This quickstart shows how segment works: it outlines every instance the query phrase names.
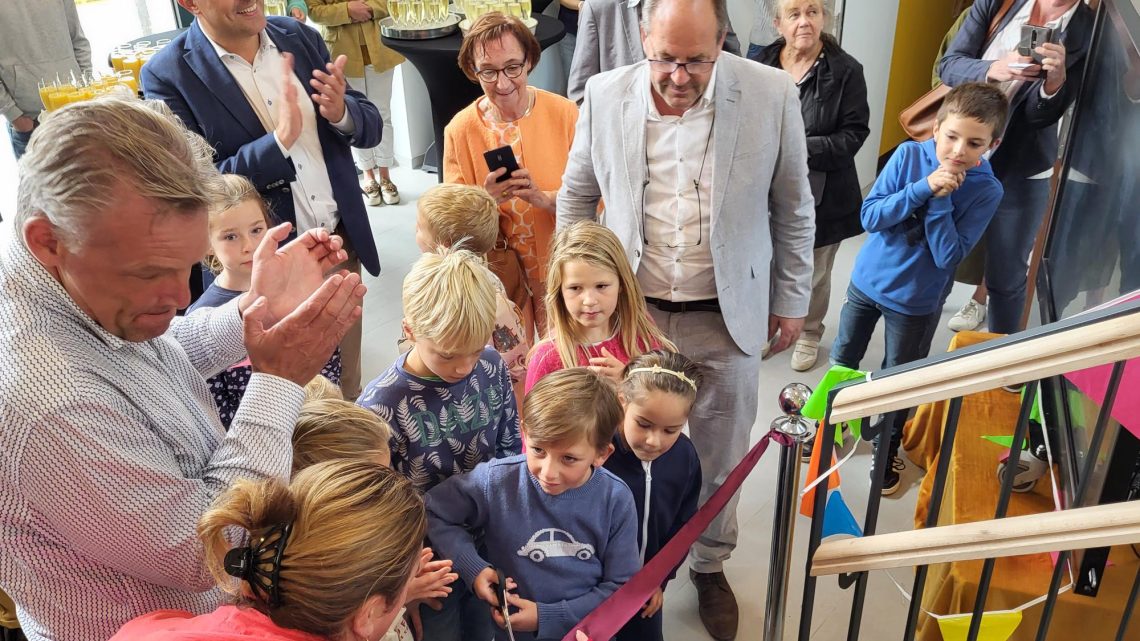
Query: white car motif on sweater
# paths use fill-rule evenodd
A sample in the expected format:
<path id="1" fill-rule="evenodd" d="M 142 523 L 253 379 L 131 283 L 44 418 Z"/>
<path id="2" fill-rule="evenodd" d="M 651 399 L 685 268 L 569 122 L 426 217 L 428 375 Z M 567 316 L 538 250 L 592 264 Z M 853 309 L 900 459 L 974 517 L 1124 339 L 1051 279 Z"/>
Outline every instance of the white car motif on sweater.
<path id="1" fill-rule="evenodd" d="M 536 562 L 541 562 L 548 557 L 574 557 L 583 561 L 589 560 L 594 554 L 594 547 L 587 543 L 580 543 L 568 532 L 555 528 L 547 528 L 537 531 L 524 546 L 517 551 L 518 556 L 525 556 Z"/>

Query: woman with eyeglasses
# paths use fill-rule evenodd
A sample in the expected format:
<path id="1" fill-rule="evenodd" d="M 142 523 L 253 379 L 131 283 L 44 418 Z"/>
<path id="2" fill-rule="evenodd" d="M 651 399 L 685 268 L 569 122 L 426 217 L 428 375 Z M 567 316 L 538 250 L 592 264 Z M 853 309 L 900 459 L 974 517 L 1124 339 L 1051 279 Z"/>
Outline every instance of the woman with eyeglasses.
<path id="1" fill-rule="evenodd" d="M 823 31 L 826 17 L 823 0 L 776 0 L 774 24 L 781 37 L 749 57 L 759 62 L 789 72 L 799 89 L 801 109 L 807 136 L 809 181 L 815 201 L 816 229 L 811 299 L 802 334 L 795 345 L 790 366 L 797 371 L 806 371 L 814 367 L 824 329 L 823 320 L 828 309 L 833 261 L 841 241 L 863 233 L 860 217 L 862 193 L 855 165 L 855 156 L 869 135 L 869 111 L 866 85 L 861 64 L 842 49 L 833 37 Z"/>
<path id="2" fill-rule="evenodd" d="M 538 64 L 541 48 L 536 38 L 519 19 L 494 12 L 483 15 L 472 25 L 461 46 L 458 62 L 465 74 L 482 88 L 484 95 L 456 115 L 445 129 L 443 165 L 444 181 L 482 186 L 498 201 L 500 210 L 499 241 L 488 255 L 490 266 L 524 315 L 524 327 L 532 339 L 545 334 L 547 326 L 543 299 L 550 244 L 555 230 L 556 196 L 569 155 L 578 113 L 573 101 L 528 85 L 528 74 Z M 520 167 L 508 176 L 506 167 L 490 171 L 484 152 L 506 147 Z"/>
<path id="3" fill-rule="evenodd" d="M 389 633 L 405 602 L 410 581 L 418 572 L 427 518 L 422 498 L 402 475 L 370 461 L 338 460 L 316 464 L 299 472 L 288 486 L 276 479 L 261 481 L 242 480 L 226 491 L 200 520 L 198 528 L 213 578 L 233 598 L 210 613 L 197 616 L 185 611 L 160 610 L 129 621 L 110 641 L 379 641 Z M 242 537 L 235 548 L 229 536 L 237 531 Z M 201 575 L 201 568 L 185 568 L 187 575 Z"/>

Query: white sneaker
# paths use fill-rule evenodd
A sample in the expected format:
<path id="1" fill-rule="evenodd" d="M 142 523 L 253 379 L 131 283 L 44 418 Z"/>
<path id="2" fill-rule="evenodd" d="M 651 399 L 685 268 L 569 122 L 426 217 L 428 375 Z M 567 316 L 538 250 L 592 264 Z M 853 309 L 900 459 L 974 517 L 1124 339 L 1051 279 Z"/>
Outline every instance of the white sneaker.
<path id="1" fill-rule="evenodd" d="M 987 308 L 985 304 L 980 304 L 972 298 L 948 321 L 948 328 L 955 332 L 967 330 L 974 330 L 983 324 L 986 318 Z"/>
<path id="2" fill-rule="evenodd" d="M 381 206 L 383 203 L 381 190 L 381 186 L 376 181 L 370 181 L 361 189 L 364 193 L 367 204 L 373 207 Z"/>
<path id="3" fill-rule="evenodd" d="M 815 364 L 817 360 L 819 343 L 815 341 L 801 339 L 795 344 L 793 353 L 791 357 L 791 368 L 795 371 L 802 372 L 810 370 Z"/>

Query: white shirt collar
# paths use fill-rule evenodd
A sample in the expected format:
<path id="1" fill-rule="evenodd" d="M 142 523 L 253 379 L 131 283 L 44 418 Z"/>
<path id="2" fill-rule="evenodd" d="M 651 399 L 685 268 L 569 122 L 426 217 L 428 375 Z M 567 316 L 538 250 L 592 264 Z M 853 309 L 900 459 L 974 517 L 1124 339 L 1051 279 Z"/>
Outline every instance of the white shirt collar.
<path id="1" fill-rule="evenodd" d="M 213 47 L 220 59 L 225 60 L 226 55 L 236 55 L 226 49 L 213 40 L 203 29 L 202 31 L 203 34 Z M 276 48 L 272 41 L 268 36 L 267 31 L 263 29 L 259 34 L 259 50 L 265 50 L 268 48 Z"/>
<path id="2" fill-rule="evenodd" d="M 1054 27 L 1057 31 L 1062 32 L 1066 30 L 1070 20 L 1084 0 L 1078 0 L 1074 5 L 1057 19 L 1047 25 Z"/>
<path id="3" fill-rule="evenodd" d="M 696 109 L 705 109 L 714 106 L 714 93 L 719 63 L 719 55 L 718 60 L 714 62 L 713 70 L 710 74 L 710 79 L 705 91 L 698 102 L 685 113 Z M 646 97 L 649 113 L 654 118 L 660 119 L 661 115 L 655 104 L 653 97 L 653 91 L 651 73 L 648 62 L 646 62 L 646 81 L 645 86 L 647 86 Z"/>

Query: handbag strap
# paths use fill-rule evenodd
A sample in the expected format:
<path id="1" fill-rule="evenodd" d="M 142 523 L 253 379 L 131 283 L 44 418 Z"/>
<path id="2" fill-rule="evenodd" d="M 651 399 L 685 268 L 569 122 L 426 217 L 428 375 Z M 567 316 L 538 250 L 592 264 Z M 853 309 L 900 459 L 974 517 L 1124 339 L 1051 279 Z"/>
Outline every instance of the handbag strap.
<path id="1" fill-rule="evenodd" d="M 1003 1 L 998 11 L 990 23 L 986 40 L 987 44 L 991 41 L 996 34 L 1000 24 L 1009 12 L 1014 3 L 1014 0 L 1003 0 Z"/>

